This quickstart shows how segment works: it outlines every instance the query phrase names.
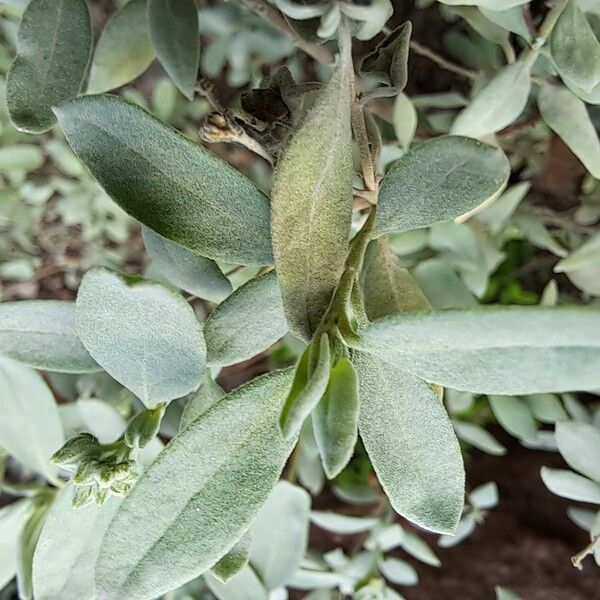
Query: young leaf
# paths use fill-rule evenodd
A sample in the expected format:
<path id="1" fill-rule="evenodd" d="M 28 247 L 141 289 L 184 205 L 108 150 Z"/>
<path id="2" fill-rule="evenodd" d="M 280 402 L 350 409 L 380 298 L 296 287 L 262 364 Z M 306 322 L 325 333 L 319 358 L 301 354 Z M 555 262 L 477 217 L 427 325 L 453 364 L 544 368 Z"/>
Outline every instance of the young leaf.
<path id="1" fill-rule="evenodd" d="M 218 578 L 210 573 L 205 574 L 204 579 L 211 592 L 220 600 L 268 600 L 268 592 L 251 566 L 247 565 L 240 570 L 240 572 L 225 584 L 221 582 Z"/>
<path id="2" fill-rule="evenodd" d="M 232 292 L 232 285 L 214 261 L 192 252 L 180 245 L 144 227 L 142 231 L 144 244 L 153 264 L 157 266 L 166 279 L 175 286 L 193 295 L 215 302 L 221 302 Z"/>
<path id="3" fill-rule="evenodd" d="M 305 490 L 282 480 L 275 486 L 250 529 L 252 539 L 250 560 L 265 587 L 270 591 L 284 585 L 296 572 L 307 549 L 310 506 L 311 502 L 309 494 Z"/>
<path id="4" fill-rule="evenodd" d="M 50 108 L 78 95 L 84 78 L 92 46 L 91 20 L 86 0 L 31 0 L 23 15 L 17 38 L 17 55 L 7 76 L 6 85 L 6 99 L 11 119 L 18 129 L 32 133 L 40 133 L 49 129 L 57 120 Z"/>
<path id="5" fill-rule="evenodd" d="M 208 352 L 208 362 L 212 365 L 229 365 L 241 362 L 265 350 L 286 334 L 288 328 L 275 272 L 271 271 L 248 282 L 234 292 L 211 313 L 205 324 L 204 329 Z"/>
<path id="6" fill-rule="evenodd" d="M 211 572 L 221 583 L 226 584 L 248 564 L 250 555 L 251 535 L 247 533 L 234 545 L 232 549 L 211 568 Z"/>
<path id="7" fill-rule="evenodd" d="M 94 587 L 94 567 L 104 532 L 120 504 L 120 499 L 112 496 L 100 507 L 93 503 L 77 508 L 73 508 L 73 484 L 67 484 L 57 495 L 45 521 L 33 558 L 33 592 L 36 600 L 91 600 L 96 597 Z"/>
<path id="8" fill-rule="evenodd" d="M 132 216 L 157 233 L 201 255 L 237 264 L 260 265 L 271 263 L 272 257 L 269 223 L 270 215 L 268 199 L 253 183 L 211 152 L 193 143 L 140 108 L 118 97 L 106 95 L 85 97 L 68 102 L 55 110 L 60 124 L 72 148 L 117 203 Z"/>
<path id="9" fill-rule="evenodd" d="M 201 328 L 191 307 L 175 292 L 159 284 L 142 280 L 129 283 L 117 274 L 97 267 L 86 273 L 79 288 L 76 305 L 76 323 L 78 334 L 91 355 L 111 376 L 139 397 L 148 409 L 186 395 L 199 387 L 205 365 L 205 347 Z"/>
<path id="10" fill-rule="evenodd" d="M 17 553 L 19 537 L 30 510 L 30 502 L 27 500 L 19 500 L 0 509 L 0 589 L 2 589 L 14 578 L 17 567 Z"/>
<path id="11" fill-rule="evenodd" d="M 295 441 L 283 441 L 277 419 L 292 376 L 291 369 L 263 376 L 234 391 L 193 422 L 173 440 L 143 475 L 121 505 L 105 536 L 96 569 L 96 581 L 99 596 L 106 600 L 127 598 L 148 599 L 154 598 L 194 578 L 210 567 L 226 553 L 248 528 L 276 482 Z"/>
<path id="12" fill-rule="evenodd" d="M 394 231 L 406 231 L 430 226 L 434 224 L 453 219 L 499 194 L 506 184 L 510 171 L 508 160 L 501 150 L 471 139 L 458 136 L 448 136 L 428 141 L 413 148 L 393 165 L 384 178 L 380 191 L 377 212 L 376 235 Z"/>
<path id="13" fill-rule="evenodd" d="M 49 458 L 64 444 L 64 436 L 55 401 L 50 390 L 40 375 L 33 370 L 8 358 L 0 358 L 0 415 L 0 445 L 11 455 L 27 467 L 51 479 L 55 479 L 55 469 L 50 465 Z"/>
<path id="14" fill-rule="evenodd" d="M 200 43 L 197 7 L 194 0 L 148 0 L 148 15 L 150 30 L 150 36 L 159 60 L 171 78 L 180 90 L 189 100 L 193 99 L 200 57 Z"/>
<path id="15" fill-rule="evenodd" d="M 502 68 L 476 96 L 468 106 L 460 112 L 453 124 L 451 130 L 452 134 L 479 138 L 498 131 L 513 122 L 523 111 L 527 103 L 531 87 L 530 66 L 519 61 Z"/>
<path id="16" fill-rule="evenodd" d="M 546 467 L 542 467 L 541 472 L 542 479 L 547 488 L 553 493 L 559 496 L 570 499 L 589 503 L 600 504 L 600 484 L 569 470 L 553 469 Z"/>
<path id="17" fill-rule="evenodd" d="M 550 85 L 543 85 L 538 95 L 538 106 L 542 117 L 546 123 L 556 134 L 560 136 L 596 180 L 600 178 L 600 140 L 584 103 L 566 88 Z"/>
<path id="18" fill-rule="evenodd" d="M 272 215 L 273 245 L 277 272 L 287 318 L 293 334 L 309 341 L 327 308 L 344 266 L 350 232 L 352 192 L 352 157 L 350 108 L 353 97 L 353 75 L 349 36 L 347 32 L 343 37 L 337 66 L 331 79 L 322 89 L 299 129 L 292 137 L 278 164 L 272 191 Z"/>
<path id="19" fill-rule="evenodd" d="M 203 414 L 226 395 L 225 391 L 213 380 L 208 369 L 207 369 L 200 387 L 189 399 L 186 404 L 181 415 L 179 430 L 181 431 L 197 418 Z"/>
<path id="20" fill-rule="evenodd" d="M 69 373 L 82 373 L 100 371 L 99 367 L 89 354 L 81 342 L 75 330 L 75 303 L 66 301 L 31 300 L 27 301 L 0 303 L 0 354 L 39 369 Z"/>
<path id="21" fill-rule="evenodd" d="M 321 457 L 324 471 L 329 479 L 335 478 L 344 468 L 352 457 L 358 434 L 359 402 L 357 376 L 351 361 L 343 355 L 331 370 L 328 384 L 322 398 L 312 414 L 312 418 L 314 434 Z"/>
<path id="22" fill-rule="evenodd" d="M 354 361 L 358 374 L 361 405 L 359 427 L 361 436 L 376 473 L 394 509 L 404 517 L 428 530 L 444 533 L 454 532 L 462 512 L 464 500 L 464 470 L 460 448 L 450 421 L 443 406 L 428 384 L 368 354 L 356 353 Z"/>
<path id="23" fill-rule="evenodd" d="M 550 49 L 553 61 L 560 75 L 587 92 L 591 92 L 600 81 L 600 43 L 595 34 L 583 11 L 579 8 L 576 1 L 571 0 L 561 14 L 553 30 L 550 40 Z"/>
<path id="24" fill-rule="evenodd" d="M 459 390 L 493 394 L 521 394 L 576 390 L 590 390 L 600 388 L 600 314 L 594 308 L 570 307 L 502 307 L 498 306 L 471 310 L 449 310 L 430 313 L 402 314 L 378 319 L 362 330 L 360 339 L 349 340 L 354 347 L 373 353 L 389 363 L 428 381 Z"/>
<path id="25" fill-rule="evenodd" d="M 107 91 L 124 85 L 139 76 L 150 66 L 155 56 L 154 50 L 149 36 L 148 27 L 147 0 L 129 0 L 123 7 L 114 14 L 104 27 L 96 47 L 92 61 L 87 93 L 94 94 Z"/>
<path id="26" fill-rule="evenodd" d="M 565 461 L 574 469 L 600 483 L 600 462 L 598 458 L 598 448 L 600 448 L 600 430 L 590 424 L 573 421 L 557 422 L 555 433 L 558 448 Z"/>

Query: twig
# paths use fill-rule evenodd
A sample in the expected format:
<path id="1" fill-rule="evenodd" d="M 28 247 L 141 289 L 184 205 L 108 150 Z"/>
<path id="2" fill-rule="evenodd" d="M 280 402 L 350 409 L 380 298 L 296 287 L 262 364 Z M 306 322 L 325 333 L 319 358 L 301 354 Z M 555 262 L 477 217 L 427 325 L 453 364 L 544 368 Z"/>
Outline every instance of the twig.
<path id="1" fill-rule="evenodd" d="M 574 567 L 580 570 L 583 568 L 582 561 L 589 555 L 593 554 L 596 548 L 600 546 L 600 535 L 598 535 L 581 551 L 572 557 L 571 561 Z"/>
<path id="2" fill-rule="evenodd" d="M 410 40 L 410 48 L 414 53 L 429 59 L 437 64 L 442 68 L 465 78 L 473 80 L 477 79 L 480 75 L 475 71 L 469 70 L 448 60 L 414 40 Z"/>

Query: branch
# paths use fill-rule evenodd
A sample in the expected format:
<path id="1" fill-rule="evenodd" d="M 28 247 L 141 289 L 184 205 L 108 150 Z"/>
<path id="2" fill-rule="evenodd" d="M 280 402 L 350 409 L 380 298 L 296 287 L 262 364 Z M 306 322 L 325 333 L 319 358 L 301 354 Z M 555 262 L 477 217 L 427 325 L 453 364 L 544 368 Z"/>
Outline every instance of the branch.
<path id="1" fill-rule="evenodd" d="M 422 45 L 418 42 L 414 40 L 410 40 L 410 48 L 414 53 L 429 59 L 437 64 L 442 68 L 446 70 L 454 73 L 462 77 L 473 80 L 477 79 L 480 76 L 477 72 L 467 69 L 448 60 L 439 55 L 430 49 Z"/>

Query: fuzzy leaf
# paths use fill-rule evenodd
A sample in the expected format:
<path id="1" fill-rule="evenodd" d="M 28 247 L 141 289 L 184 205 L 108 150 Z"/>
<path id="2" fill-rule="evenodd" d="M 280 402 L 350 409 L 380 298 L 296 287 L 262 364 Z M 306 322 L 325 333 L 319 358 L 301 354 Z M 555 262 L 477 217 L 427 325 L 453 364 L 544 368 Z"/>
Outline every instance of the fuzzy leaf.
<path id="1" fill-rule="evenodd" d="M 569 470 L 553 469 L 546 467 L 542 467 L 541 472 L 542 479 L 547 488 L 553 493 L 559 496 L 573 500 L 597 504 L 600 504 L 600 484 Z"/>
<path id="2" fill-rule="evenodd" d="M 75 302 L 43 300 L 0 303 L 0 353 L 35 368 L 56 372 L 81 373 L 99 371 L 99 367 L 86 350 L 75 331 Z"/>
<path id="3" fill-rule="evenodd" d="M 65 104 L 56 110 L 60 125 L 73 149 L 107 191 L 124 210 L 154 231 L 196 253 L 232 263 L 259 265 L 271 263 L 272 257 L 269 224 L 269 203 L 265 195 L 249 180 L 211 152 L 193 143 L 140 108 L 118 97 L 105 95 L 80 98 Z"/>
<path id="4" fill-rule="evenodd" d="M 148 0 L 148 15 L 150 31 L 150 36 L 159 60 L 180 91 L 189 99 L 193 99 L 200 57 L 200 44 L 198 16 L 196 2 L 192 0 Z"/>
<path id="5" fill-rule="evenodd" d="M 248 564 L 250 555 L 251 538 L 249 534 L 245 534 L 233 547 L 227 554 L 223 557 L 211 568 L 211 572 L 221 583 L 226 584 L 244 568 Z"/>
<path id="6" fill-rule="evenodd" d="M 373 353 L 389 363 L 431 382 L 459 390 L 493 394 L 520 394 L 576 390 L 592 390 L 600 387 L 600 312 L 592 307 L 502 307 L 498 306 L 466 310 L 451 310 L 429 313 L 395 315 L 374 321 L 361 332 L 360 339 L 350 341 L 356 348 Z"/>
<path id="7" fill-rule="evenodd" d="M 459 439 L 482 451 L 495 456 L 501 456 L 506 454 L 506 448 L 499 443 L 487 430 L 480 426 L 473 423 L 458 421 L 453 421 L 454 428 Z"/>
<path id="8" fill-rule="evenodd" d="M 139 397 L 148 408 L 186 395 L 199 387 L 205 365 L 205 347 L 201 328 L 192 309 L 179 294 L 159 284 L 142 280 L 129 283 L 115 273 L 97 267 L 86 273 L 79 289 L 76 305 L 76 323 L 78 334 L 91 355 L 111 376 Z"/>
<path id="9" fill-rule="evenodd" d="M 459 445 L 445 409 L 428 384 L 368 354 L 356 353 L 354 361 L 358 374 L 361 405 L 359 426 L 361 437 L 379 479 L 395 511 L 425 529 L 442 533 L 454 533 L 462 511 L 464 500 L 464 469 Z"/>
<path id="10" fill-rule="evenodd" d="M 352 157 L 350 108 L 353 97 L 353 75 L 349 36 L 344 34 L 337 65 L 331 79 L 322 89 L 299 129 L 292 136 L 278 164 L 272 190 L 272 222 L 275 262 L 286 314 L 292 333 L 309 341 L 327 308 L 344 266 L 350 232 L 352 192 Z"/>
<path id="11" fill-rule="evenodd" d="M 405 231 L 422 228 L 453 219 L 498 195 L 506 185 L 510 171 L 508 160 L 502 151 L 477 141 L 459 136 L 447 136 L 425 142 L 413 148 L 393 165 L 385 176 L 380 190 L 377 213 L 376 235 L 394 231 Z"/>
<path id="12" fill-rule="evenodd" d="M 531 439 L 535 437 L 538 427 L 530 409 L 524 400 L 510 396 L 489 396 L 489 402 L 495 417 L 502 427 L 512 435 L 520 439 Z"/>
<path id="13" fill-rule="evenodd" d="M 597 482 L 600 483 L 600 460 L 599 456 L 600 440 L 600 430 L 590 424 L 573 421 L 557 422 L 555 433 L 558 448 L 565 461 L 574 469 Z"/>
<path id="14" fill-rule="evenodd" d="M 18 129 L 32 133 L 40 133 L 49 129 L 57 120 L 51 108 L 78 94 L 84 78 L 92 46 L 91 20 L 86 0 L 31 0 L 23 15 L 17 38 L 17 55 L 7 76 L 6 87 L 6 100 L 11 119 Z"/>
<path id="15" fill-rule="evenodd" d="M 267 349 L 286 334 L 288 328 L 275 272 L 269 272 L 248 282 L 239 288 L 215 309 L 206 321 L 204 329 L 208 352 L 208 362 L 212 365 L 230 365 L 244 361 Z"/>
<path id="16" fill-rule="evenodd" d="M 121 505 L 105 536 L 96 569 L 96 582 L 99 596 L 106 600 L 119 600 L 123 598 L 152 599 L 198 576 L 226 554 L 248 528 L 274 486 L 296 440 L 283 441 L 277 419 L 292 376 L 291 369 L 263 376 L 234 391 L 193 422 L 170 443 L 143 475 Z"/>
<path id="17" fill-rule="evenodd" d="M 225 391 L 214 381 L 210 375 L 208 368 L 205 372 L 204 377 L 199 389 L 188 400 L 182 412 L 179 427 L 180 431 L 184 429 L 197 418 L 203 414 L 226 395 Z"/>
<path id="18" fill-rule="evenodd" d="M 122 8 L 115 12 L 105 26 L 96 47 L 92 61 L 87 93 L 94 94 L 111 90 L 124 85 L 141 75 L 150 65 L 156 56 L 149 36 L 147 0 L 129 0 Z"/>

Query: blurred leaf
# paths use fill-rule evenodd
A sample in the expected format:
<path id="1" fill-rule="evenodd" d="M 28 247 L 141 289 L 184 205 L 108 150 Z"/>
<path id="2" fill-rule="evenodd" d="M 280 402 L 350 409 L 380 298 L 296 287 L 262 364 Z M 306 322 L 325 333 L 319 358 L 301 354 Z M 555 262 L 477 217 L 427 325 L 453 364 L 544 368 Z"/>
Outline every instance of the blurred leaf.
<path id="1" fill-rule="evenodd" d="M 433 258 L 421 262 L 415 267 L 413 274 L 428 300 L 434 309 L 439 310 L 450 308 L 472 308 L 478 304 L 476 299 L 458 276 L 448 260 Z"/>
<path id="2" fill-rule="evenodd" d="M 253 569 L 248 564 L 236 575 L 225 584 L 210 573 L 206 573 L 204 577 L 207 584 L 212 593 L 220 600 L 268 600 L 268 592 Z"/>
<path id="3" fill-rule="evenodd" d="M 244 568 L 248 564 L 250 555 L 251 537 L 249 533 L 245 533 L 242 537 L 225 556 L 220 559 L 211 569 L 210 571 L 221 583 L 226 584 Z"/>
<path id="4" fill-rule="evenodd" d="M 573 421 L 556 422 L 555 436 L 558 448 L 561 454 L 570 467 L 595 481 L 600 483 L 600 461 L 598 461 L 598 450 L 600 446 L 600 430 L 589 424 Z"/>
<path id="5" fill-rule="evenodd" d="M 33 600 L 32 566 L 35 549 L 50 506 L 49 502 L 45 502 L 35 506 L 28 517 L 21 532 L 18 547 L 17 580 L 18 594 L 20 600 Z"/>
<path id="6" fill-rule="evenodd" d="M 43 154 L 37 146 L 32 144 L 20 144 L 16 145 L 10 145 L 0 148 L 0 173 L 10 174 L 14 171 L 21 170 L 25 172 L 34 171 L 40 168 L 44 161 Z"/>
<path id="7" fill-rule="evenodd" d="M 467 497 L 472 506 L 478 509 L 489 509 L 494 507 L 498 504 L 499 498 L 498 488 L 495 482 L 489 482 L 479 486 L 470 492 Z"/>
<path id="8" fill-rule="evenodd" d="M 403 93 L 399 93 L 394 101 L 393 114 L 393 122 L 394 132 L 401 147 L 406 151 L 414 138 L 417 127 L 418 117 L 416 110 L 410 98 Z"/>
<path id="9" fill-rule="evenodd" d="M 447 548 L 453 547 L 457 545 L 472 534 L 476 527 L 476 523 L 473 516 L 468 514 L 461 518 L 454 535 L 442 535 L 438 540 L 438 544 L 440 547 Z"/>
<path id="10" fill-rule="evenodd" d="M 552 394 L 535 394 L 524 397 L 534 415 L 537 419 L 545 423 L 555 423 L 556 421 L 567 420 L 569 416 L 556 396 Z"/>
<path id="11" fill-rule="evenodd" d="M 342 535 L 353 535 L 367 531 L 374 527 L 379 521 L 375 518 L 353 516 L 314 510 L 310 514 L 310 519 L 313 524 L 327 531 Z"/>
<path id="12" fill-rule="evenodd" d="M 510 396 L 496 396 L 494 395 L 489 397 L 489 402 L 495 417 L 502 427 L 512 435 L 520 439 L 528 439 L 534 437 L 538 428 L 535 420 L 530 409 L 524 400 Z"/>
<path id="13" fill-rule="evenodd" d="M 15 577 L 17 566 L 17 554 L 19 537 L 30 509 L 30 504 L 29 500 L 18 500 L 0 509 L 0 590 L 4 589 L 7 584 Z"/>
<path id="14" fill-rule="evenodd" d="M 409 554 L 423 563 L 436 567 L 441 565 L 441 561 L 428 544 L 416 534 L 406 531 L 401 544 L 403 549 Z"/>
<path id="15" fill-rule="evenodd" d="M 506 454 L 506 448 L 495 439 L 487 430 L 480 426 L 473 423 L 454 420 L 453 424 L 457 435 L 460 439 L 474 447 L 487 453 L 492 455 L 499 456 Z"/>
<path id="16" fill-rule="evenodd" d="M 191 395 L 185 406 L 181 415 L 179 430 L 182 431 L 192 422 L 211 408 L 227 394 L 211 377 L 208 369 L 204 372 L 204 377 L 199 389 Z"/>
<path id="17" fill-rule="evenodd" d="M 559 496 L 570 499 L 589 503 L 600 504 L 600 484 L 568 470 L 553 469 L 546 467 L 542 467 L 541 472 L 541 476 L 544 483 L 551 492 Z"/>
<path id="18" fill-rule="evenodd" d="M 382 560 L 379 564 L 380 572 L 393 584 L 407 586 L 416 585 L 418 582 L 418 575 L 412 566 L 408 563 L 402 560 L 393 557 L 389 557 Z"/>

